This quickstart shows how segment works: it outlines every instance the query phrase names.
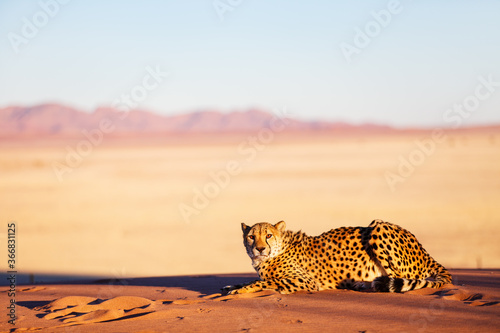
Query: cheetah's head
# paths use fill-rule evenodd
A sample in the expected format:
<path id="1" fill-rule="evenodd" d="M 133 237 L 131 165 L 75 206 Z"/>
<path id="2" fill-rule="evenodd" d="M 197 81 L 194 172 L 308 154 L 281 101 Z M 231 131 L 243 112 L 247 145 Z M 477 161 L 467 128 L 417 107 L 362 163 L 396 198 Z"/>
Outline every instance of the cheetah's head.
<path id="1" fill-rule="evenodd" d="M 283 235 L 287 226 L 283 220 L 274 225 L 264 222 L 258 223 L 251 227 L 243 223 L 242 224 L 243 235 L 244 243 L 247 253 L 252 260 L 252 265 L 255 267 L 261 263 L 277 256 L 281 252 L 283 243 Z"/>

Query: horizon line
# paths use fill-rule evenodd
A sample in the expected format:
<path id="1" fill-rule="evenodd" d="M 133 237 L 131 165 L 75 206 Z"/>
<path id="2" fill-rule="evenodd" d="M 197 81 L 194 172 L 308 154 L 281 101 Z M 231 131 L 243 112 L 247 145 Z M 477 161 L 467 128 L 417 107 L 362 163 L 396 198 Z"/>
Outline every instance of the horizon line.
<path id="1" fill-rule="evenodd" d="M 277 108 L 270 108 L 253 106 L 249 106 L 245 108 L 234 108 L 230 110 L 225 110 L 214 107 L 202 107 L 194 108 L 190 111 L 182 111 L 170 114 L 166 114 L 160 111 L 145 107 L 137 107 L 126 110 L 121 110 L 111 105 L 99 105 L 91 109 L 74 106 L 64 102 L 49 101 L 45 102 L 35 103 L 25 105 L 19 104 L 13 104 L 0 106 L 0 110 L 11 108 L 32 108 L 46 106 L 57 106 L 88 114 L 92 114 L 101 109 L 113 110 L 119 113 L 122 112 L 126 113 L 135 111 L 153 114 L 165 118 L 189 115 L 203 113 L 216 113 L 222 115 L 226 115 L 234 113 L 261 112 L 272 115 Z M 338 119 L 318 118 L 307 118 L 295 115 L 290 111 L 287 115 L 291 119 L 306 123 L 314 123 L 341 124 L 355 127 L 372 126 L 384 127 L 395 130 L 431 130 L 436 129 L 453 130 L 496 127 L 500 127 L 500 121 L 496 122 L 471 124 L 462 126 L 453 126 L 453 124 L 405 125 L 394 125 L 384 122 L 372 121 L 368 120 L 357 122 Z"/>

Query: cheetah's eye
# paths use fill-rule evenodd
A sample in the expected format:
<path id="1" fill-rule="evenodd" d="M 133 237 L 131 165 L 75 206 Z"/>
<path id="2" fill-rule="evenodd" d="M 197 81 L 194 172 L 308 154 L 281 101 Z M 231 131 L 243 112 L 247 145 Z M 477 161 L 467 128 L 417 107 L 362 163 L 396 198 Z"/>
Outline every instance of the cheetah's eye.
<path id="1" fill-rule="evenodd" d="M 255 236 L 253 235 L 249 235 L 248 238 L 252 240 L 256 239 L 255 238 Z"/>
<path id="2" fill-rule="evenodd" d="M 272 234 L 267 234 L 266 238 L 268 239 L 272 237 Z"/>

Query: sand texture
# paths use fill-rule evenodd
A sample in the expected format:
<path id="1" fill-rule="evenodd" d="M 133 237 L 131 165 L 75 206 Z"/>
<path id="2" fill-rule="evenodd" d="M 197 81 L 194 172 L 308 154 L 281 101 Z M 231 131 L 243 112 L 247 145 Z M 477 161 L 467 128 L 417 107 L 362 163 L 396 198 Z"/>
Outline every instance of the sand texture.
<path id="1" fill-rule="evenodd" d="M 0 332 L 42 331 L 47 332 L 194 332 L 198 331 L 241 332 L 416 332 L 497 332 L 500 324 L 500 270 L 451 270 L 455 282 L 440 289 L 424 289 L 402 294 L 393 294 L 339 290 L 282 295 L 272 291 L 222 297 L 217 291 L 223 285 L 252 280 L 254 275 L 187 276 L 179 277 L 100 281 L 96 283 L 76 285 L 48 285 L 24 286 L 18 294 L 18 321 L 14 328 L 3 317 L 0 326 Z M 4 294 L 6 288 L 1 288 L 0 293 Z"/>

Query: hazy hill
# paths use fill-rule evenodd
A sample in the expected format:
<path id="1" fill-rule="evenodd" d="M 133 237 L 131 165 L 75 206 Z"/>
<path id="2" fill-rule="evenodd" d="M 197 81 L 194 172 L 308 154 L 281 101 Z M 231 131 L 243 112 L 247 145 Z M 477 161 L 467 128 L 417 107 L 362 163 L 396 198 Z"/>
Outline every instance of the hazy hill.
<path id="1" fill-rule="evenodd" d="M 387 126 L 370 125 L 356 126 L 338 122 L 312 121 L 303 121 L 270 112 L 252 109 L 247 111 L 224 113 L 216 111 L 203 111 L 171 116 L 166 116 L 143 110 L 135 110 L 124 112 L 110 108 L 99 108 L 90 113 L 81 111 L 64 105 L 56 104 L 44 104 L 25 107 L 14 106 L 0 109 L 0 132 L 2 136 L 35 135 L 57 135 L 62 134 L 66 135 L 99 128 L 102 121 L 113 128 L 114 133 L 138 134 L 157 133 L 196 133 L 257 131 L 263 128 L 270 128 L 277 127 L 292 131 L 341 130 L 362 130 L 366 131 L 381 130 L 389 130 Z"/>

